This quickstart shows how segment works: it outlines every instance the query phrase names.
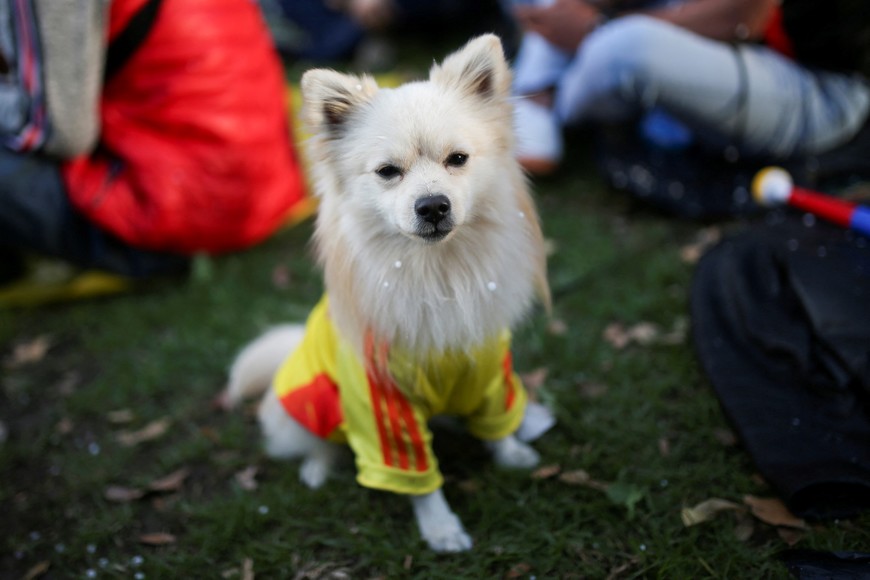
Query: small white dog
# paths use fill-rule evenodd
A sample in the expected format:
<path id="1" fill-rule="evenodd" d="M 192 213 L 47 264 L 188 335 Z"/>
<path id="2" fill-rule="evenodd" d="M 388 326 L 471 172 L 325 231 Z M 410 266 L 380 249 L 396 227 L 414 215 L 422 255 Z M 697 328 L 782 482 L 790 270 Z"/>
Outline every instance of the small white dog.
<path id="1" fill-rule="evenodd" d="M 366 486 L 410 495 L 421 535 L 435 551 L 451 552 L 469 549 L 473 543 L 441 492 L 442 478 L 432 454 L 427 420 L 437 414 L 454 414 L 466 419 L 469 432 L 486 441 L 499 465 L 528 468 L 539 462 L 538 453 L 514 436 L 526 407 L 525 390 L 511 366 L 508 331 L 527 314 L 536 296 L 549 308 L 544 246 L 537 214 L 513 151 L 512 108 L 509 101 L 510 74 L 498 37 L 487 35 L 475 39 L 431 69 L 429 80 L 382 90 L 371 77 L 345 75 L 329 70 L 310 70 L 301 78 L 306 118 L 312 132 L 309 153 L 320 203 L 315 236 L 317 256 L 325 274 L 326 294 L 303 327 L 279 326 L 247 346 L 234 361 L 225 400 L 231 406 L 243 397 L 268 389 L 258 413 L 270 456 L 285 458 L 302 457 L 301 480 L 313 489 L 323 484 L 343 442 L 349 444 L 355 455 L 359 482 Z"/>

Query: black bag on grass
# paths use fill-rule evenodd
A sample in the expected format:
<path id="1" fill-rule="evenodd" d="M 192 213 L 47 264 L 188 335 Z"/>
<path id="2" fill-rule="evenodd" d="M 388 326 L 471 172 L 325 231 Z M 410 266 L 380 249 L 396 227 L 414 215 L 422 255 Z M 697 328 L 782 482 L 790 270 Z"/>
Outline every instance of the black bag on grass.
<path id="1" fill-rule="evenodd" d="M 854 233 L 821 223 L 808 227 L 802 220 L 776 212 L 775 218 L 723 241 L 701 259 L 692 284 L 691 305 L 693 339 L 699 360 L 724 410 L 762 475 L 775 487 L 792 512 L 809 519 L 847 517 L 870 508 L 870 241 Z"/>
<path id="2" fill-rule="evenodd" d="M 717 219 L 761 214 L 766 209 L 756 204 L 751 195 L 751 182 L 758 171 L 770 165 L 782 166 L 790 172 L 797 186 L 829 192 L 836 192 L 859 183 L 870 181 L 870 118 L 851 141 L 831 151 L 816 156 L 787 159 L 740 158 L 731 147 L 719 152 L 694 142 L 687 145 L 658 144 L 645 133 L 647 116 L 641 123 L 603 129 L 595 136 L 596 164 L 610 186 L 670 214 L 689 219 Z"/>

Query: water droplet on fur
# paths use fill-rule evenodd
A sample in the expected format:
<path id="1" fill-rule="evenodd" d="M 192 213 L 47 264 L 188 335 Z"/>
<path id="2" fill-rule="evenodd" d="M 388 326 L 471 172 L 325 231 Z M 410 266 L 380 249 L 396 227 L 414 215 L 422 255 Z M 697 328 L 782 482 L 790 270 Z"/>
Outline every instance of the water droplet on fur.
<path id="1" fill-rule="evenodd" d="M 491 281 L 487 283 L 487 287 L 490 291 L 494 291 L 497 289 L 497 285 L 496 282 L 492 281 Z"/>
<path id="2" fill-rule="evenodd" d="M 518 214 L 518 215 L 520 218 L 524 218 L 525 217 L 525 213 L 523 211 L 519 211 Z"/>
<path id="3" fill-rule="evenodd" d="M 383 288 L 389 288 L 390 284 L 389 281 L 384 281 L 383 284 Z"/>
<path id="4" fill-rule="evenodd" d="M 799 241 L 795 239 L 792 239 L 788 240 L 787 245 L 788 249 L 793 252 L 798 250 L 799 246 Z"/>
<path id="5" fill-rule="evenodd" d="M 802 221 L 806 227 L 810 228 L 814 226 L 816 222 L 816 216 L 810 213 L 803 214 Z"/>
<path id="6" fill-rule="evenodd" d="M 361 91 L 362 91 L 363 87 L 361 84 L 357 84 L 356 86 L 356 90 Z"/>
<path id="7" fill-rule="evenodd" d="M 394 268 L 399 269 L 402 267 L 402 263 L 401 260 L 396 260 L 394 263 Z"/>

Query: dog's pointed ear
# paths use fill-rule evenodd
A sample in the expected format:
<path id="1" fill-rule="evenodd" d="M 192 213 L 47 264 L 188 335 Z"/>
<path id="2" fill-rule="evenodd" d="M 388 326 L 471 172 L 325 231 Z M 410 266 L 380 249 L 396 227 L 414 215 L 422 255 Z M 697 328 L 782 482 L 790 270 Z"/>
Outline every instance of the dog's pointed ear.
<path id="1" fill-rule="evenodd" d="M 447 56 L 441 65 L 434 65 L 430 71 L 430 80 L 435 83 L 459 90 L 465 94 L 477 96 L 487 100 L 508 97 L 511 80 L 510 70 L 506 61 L 500 39 L 495 34 L 486 34 L 471 40 L 461 49 Z"/>
<path id="2" fill-rule="evenodd" d="M 367 75 L 359 76 L 343 74 L 330 69 L 313 69 L 304 73 L 301 80 L 301 87 L 303 98 L 303 115 L 311 131 L 336 136 L 340 134 L 353 110 L 370 100 L 379 88 L 374 80 Z"/>

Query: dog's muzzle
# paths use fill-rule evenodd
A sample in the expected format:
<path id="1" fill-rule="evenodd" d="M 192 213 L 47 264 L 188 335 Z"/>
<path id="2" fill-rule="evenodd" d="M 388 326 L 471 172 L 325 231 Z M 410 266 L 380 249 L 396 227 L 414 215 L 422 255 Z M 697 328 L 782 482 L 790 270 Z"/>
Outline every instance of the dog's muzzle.
<path id="1" fill-rule="evenodd" d="M 443 193 L 419 198 L 415 202 L 414 208 L 417 219 L 417 235 L 427 241 L 434 242 L 441 240 L 452 231 L 454 224 L 451 212 L 451 202 Z"/>

